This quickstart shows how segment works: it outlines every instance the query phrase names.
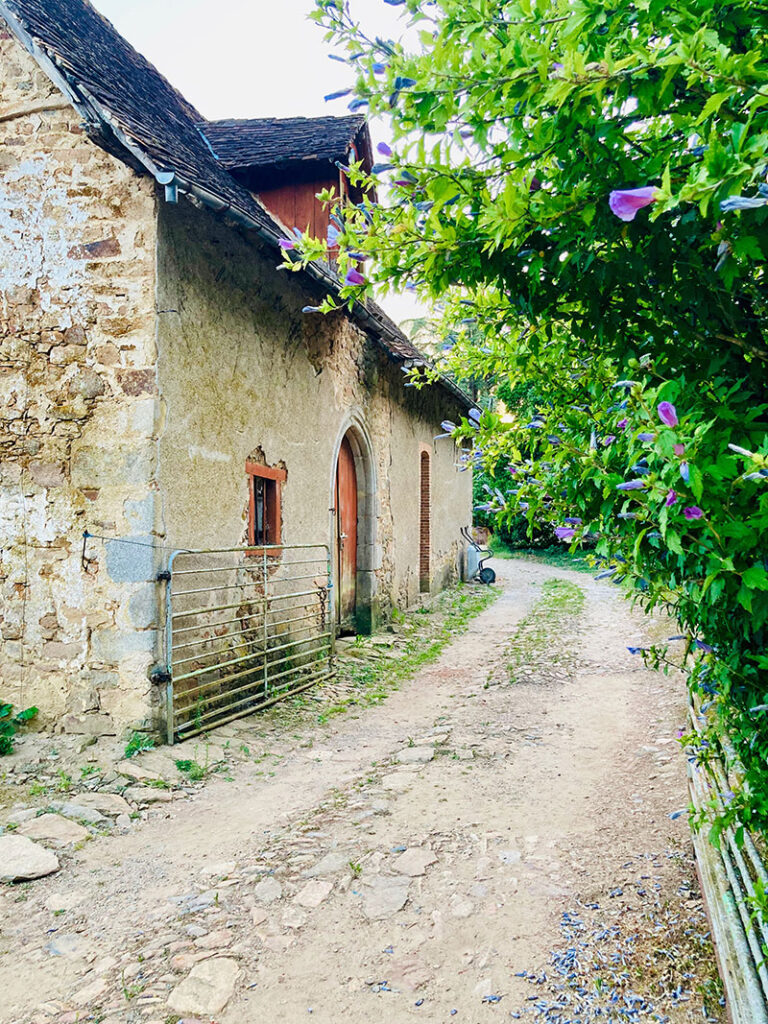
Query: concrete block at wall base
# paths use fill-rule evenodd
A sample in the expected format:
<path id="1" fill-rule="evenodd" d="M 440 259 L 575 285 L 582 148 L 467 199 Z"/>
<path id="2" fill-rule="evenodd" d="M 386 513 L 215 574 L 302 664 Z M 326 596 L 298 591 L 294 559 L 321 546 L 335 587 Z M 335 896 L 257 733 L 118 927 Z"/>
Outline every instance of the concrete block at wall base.
<path id="1" fill-rule="evenodd" d="M 363 635 L 369 635 L 374 633 L 383 620 L 380 606 L 378 599 L 374 598 L 368 602 L 363 602 L 358 599 L 355 616 L 355 628 L 357 633 Z"/>
<path id="2" fill-rule="evenodd" d="M 150 535 L 141 535 L 123 539 L 130 542 L 111 540 L 106 542 L 106 565 L 108 574 L 114 582 L 145 582 L 153 579 L 155 575 L 153 539 Z"/>
<path id="3" fill-rule="evenodd" d="M 59 724 L 59 730 L 67 734 L 102 736 L 107 735 L 117 735 L 117 729 L 111 717 L 107 715 L 91 713 L 79 714 L 70 713 L 63 716 Z"/>
<path id="4" fill-rule="evenodd" d="M 92 634 L 91 641 L 91 651 L 93 659 L 102 662 L 118 664 L 131 654 L 154 651 L 156 643 L 156 632 L 152 630 L 137 632 L 124 632 L 114 629 L 106 629 Z"/>

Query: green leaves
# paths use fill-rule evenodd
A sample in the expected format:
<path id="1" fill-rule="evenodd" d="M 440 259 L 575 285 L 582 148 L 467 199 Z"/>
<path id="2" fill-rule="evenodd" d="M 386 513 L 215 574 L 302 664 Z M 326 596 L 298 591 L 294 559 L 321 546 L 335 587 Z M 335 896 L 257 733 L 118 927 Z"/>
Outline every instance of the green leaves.
<path id="1" fill-rule="evenodd" d="M 0 756 L 10 755 L 13 751 L 14 739 L 18 729 L 36 717 L 39 710 L 35 707 L 30 707 L 14 714 L 13 704 L 5 702 L 0 702 Z"/>

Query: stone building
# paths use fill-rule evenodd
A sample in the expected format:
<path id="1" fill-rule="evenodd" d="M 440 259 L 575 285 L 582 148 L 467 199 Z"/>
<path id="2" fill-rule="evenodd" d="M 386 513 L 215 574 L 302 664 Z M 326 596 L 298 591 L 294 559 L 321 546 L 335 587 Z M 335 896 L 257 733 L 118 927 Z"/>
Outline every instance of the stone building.
<path id="1" fill-rule="evenodd" d="M 458 530 L 471 521 L 471 484 L 450 441 L 433 442 L 441 421 L 467 414 L 467 398 L 447 380 L 409 389 L 404 371 L 421 357 L 410 342 L 373 303 L 328 316 L 302 313 L 338 285 L 330 265 L 316 264 L 296 274 L 280 271 L 279 239 L 296 225 L 323 231 L 328 215 L 313 196 L 327 182 L 344 189 L 335 163 L 354 154 L 369 159 L 370 141 L 362 118 L 209 123 L 84 0 L 0 0 L 0 376 L 3 401 L 0 419 L 0 632 L 0 697 L 19 706 L 38 705 L 42 724 L 74 732 L 111 733 L 158 725 L 163 716 L 164 573 L 172 550 L 328 544 L 331 554 L 336 624 L 360 628 L 457 577 L 462 557 Z M 341 493 L 350 506 L 342 523 Z"/>

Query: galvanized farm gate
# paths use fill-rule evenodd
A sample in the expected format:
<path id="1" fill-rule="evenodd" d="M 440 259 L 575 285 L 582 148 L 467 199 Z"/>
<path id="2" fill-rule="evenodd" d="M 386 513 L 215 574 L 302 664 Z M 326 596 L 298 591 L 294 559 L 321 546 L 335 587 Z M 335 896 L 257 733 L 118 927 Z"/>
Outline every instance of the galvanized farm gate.
<path id="1" fill-rule="evenodd" d="M 329 547 L 323 544 L 177 551 L 171 555 L 166 574 L 166 624 L 165 629 L 168 743 L 178 741 L 262 708 L 334 675 L 334 625 L 330 595 L 332 586 Z"/>

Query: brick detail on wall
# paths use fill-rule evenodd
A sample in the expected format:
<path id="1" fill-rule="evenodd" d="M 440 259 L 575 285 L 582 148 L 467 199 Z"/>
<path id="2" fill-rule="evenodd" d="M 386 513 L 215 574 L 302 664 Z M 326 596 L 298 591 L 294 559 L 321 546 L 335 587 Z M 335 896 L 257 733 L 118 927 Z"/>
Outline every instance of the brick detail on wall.
<path id="1" fill-rule="evenodd" d="M 419 568 L 420 588 L 421 592 L 429 592 L 431 587 L 430 561 L 431 541 L 431 506 L 430 483 L 430 457 L 428 452 L 422 451 L 420 457 L 420 549 Z"/>

